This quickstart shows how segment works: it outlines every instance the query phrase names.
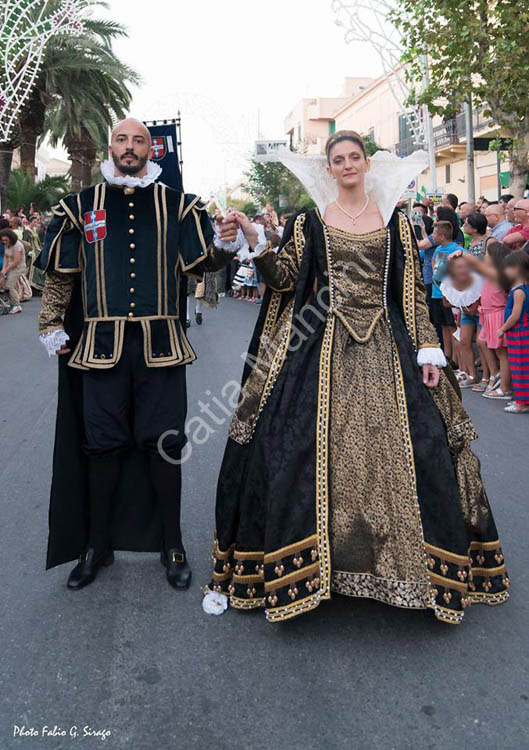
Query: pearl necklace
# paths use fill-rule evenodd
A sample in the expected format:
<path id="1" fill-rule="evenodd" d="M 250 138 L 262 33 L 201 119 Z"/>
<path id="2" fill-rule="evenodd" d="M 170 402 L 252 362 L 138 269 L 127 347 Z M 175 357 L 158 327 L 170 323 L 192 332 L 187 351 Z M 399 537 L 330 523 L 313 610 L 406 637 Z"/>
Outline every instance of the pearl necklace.
<path id="1" fill-rule="evenodd" d="M 343 208 L 337 200 L 334 201 L 336 205 L 343 213 L 349 217 L 354 225 L 356 225 L 357 219 L 364 213 L 368 206 L 370 200 L 368 196 L 364 205 L 360 212 L 354 216 L 349 213 Z"/>

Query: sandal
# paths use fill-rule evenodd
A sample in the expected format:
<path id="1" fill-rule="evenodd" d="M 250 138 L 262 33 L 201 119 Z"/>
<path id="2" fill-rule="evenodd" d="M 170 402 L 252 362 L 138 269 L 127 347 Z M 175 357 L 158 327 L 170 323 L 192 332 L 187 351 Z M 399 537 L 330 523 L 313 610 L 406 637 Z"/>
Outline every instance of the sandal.
<path id="1" fill-rule="evenodd" d="M 464 379 L 460 380 L 459 383 L 460 388 L 469 388 L 477 384 L 477 378 L 469 375 Z"/>
<path id="2" fill-rule="evenodd" d="M 486 390 L 489 384 L 489 379 L 482 379 L 481 381 L 472 386 L 472 391 L 477 392 L 482 392 Z"/>
<path id="3" fill-rule="evenodd" d="M 494 389 L 489 391 L 486 391 L 482 394 L 484 398 L 487 398 L 493 400 L 512 400 L 512 392 L 503 392 L 500 387 Z"/>
<path id="4" fill-rule="evenodd" d="M 529 406 L 525 407 L 517 407 L 516 403 L 512 403 L 510 404 L 504 408 L 504 412 L 505 411 L 509 413 L 529 413 Z"/>
<path id="5" fill-rule="evenodd" d="M 493 390 L 499 385 L 501 377 L 501 374 L 498 372 L 497 374 L 493 375 L 490 376 L 488 390 L 489 392 Z"/>

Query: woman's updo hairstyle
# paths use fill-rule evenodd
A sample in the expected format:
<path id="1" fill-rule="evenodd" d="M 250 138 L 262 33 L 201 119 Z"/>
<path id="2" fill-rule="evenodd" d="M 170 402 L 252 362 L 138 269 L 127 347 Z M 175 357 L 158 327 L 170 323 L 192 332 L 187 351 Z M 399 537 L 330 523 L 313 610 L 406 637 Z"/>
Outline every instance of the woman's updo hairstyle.
<path id="1" fill-rule="evenodd" d="M 339 143 L 345 141 L 350 141 L 356 144 L 361 150 L 365 158 L 367 159 L 367 155 L 365 145 L 363 139 L 356 131 L 346 130 L 338 130 L 328 138 L 325 147 L 325 151 L 328 163 L 330 164 L 330 153 L 333 147 Z"/>

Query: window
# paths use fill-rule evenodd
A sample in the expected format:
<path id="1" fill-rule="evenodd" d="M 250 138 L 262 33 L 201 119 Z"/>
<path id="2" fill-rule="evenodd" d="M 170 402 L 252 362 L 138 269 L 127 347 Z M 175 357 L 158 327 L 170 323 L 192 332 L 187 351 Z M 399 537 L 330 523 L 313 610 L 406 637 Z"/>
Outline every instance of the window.
<path id="1" fill-rule="evenodd" d="M 450 184 L 451 182 L 451 165 L 446 163 L 445 168 L 445 184 Z"/>
<path id="2" fill-rule="evenodd" d="M 336 124 L 334 120 L 329 120 L 328 127 L 328 134 L 331 135 L 335 133 L 336 131 Z"/>

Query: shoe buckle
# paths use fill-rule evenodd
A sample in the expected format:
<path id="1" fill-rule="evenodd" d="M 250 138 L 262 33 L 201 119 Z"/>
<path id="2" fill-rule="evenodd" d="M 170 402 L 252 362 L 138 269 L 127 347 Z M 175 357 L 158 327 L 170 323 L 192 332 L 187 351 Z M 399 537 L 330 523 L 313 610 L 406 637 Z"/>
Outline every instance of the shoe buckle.
<path id="1" fill-rule="evenodd" d="M 184 553 L 180 552 L 172 552 L 172 561 L 174 562 L 183 563 L 185 562 L 185 558 Z"/>

